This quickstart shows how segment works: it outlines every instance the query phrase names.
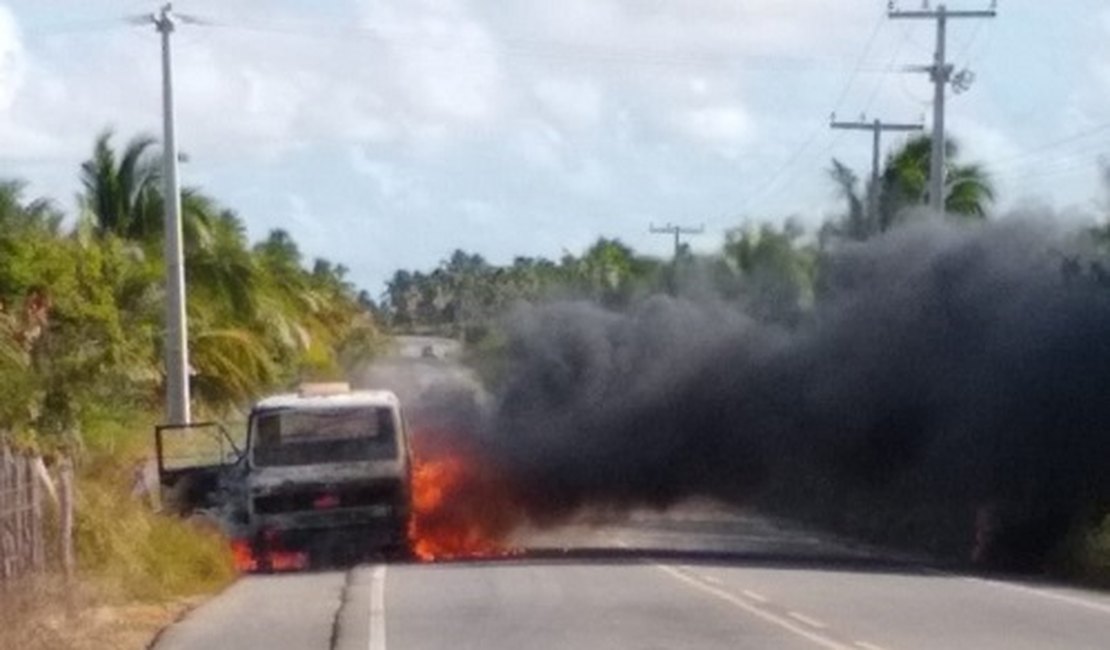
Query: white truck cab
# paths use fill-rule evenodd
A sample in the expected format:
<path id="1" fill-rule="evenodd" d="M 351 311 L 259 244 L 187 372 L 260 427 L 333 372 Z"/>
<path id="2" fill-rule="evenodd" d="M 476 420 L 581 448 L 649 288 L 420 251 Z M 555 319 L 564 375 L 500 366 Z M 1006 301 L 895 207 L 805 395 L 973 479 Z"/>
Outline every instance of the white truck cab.
<path id="1" fill-rule="evenodd" d="M 160 475 L 164 493 L 171 494 L 172 507 L 184 514 L 201 510 L 216 514 L 238 545 L 249 549 L 256 569 L 267 570 L 274 554 L 297 553 L 326 562 L 371 550 L 399 554 L 407 552 L 411 494 L 411 467 L 408 434 L 400 403 L 395 393 L 382 390 L 353 390 L 345 383 L 303 384 L 297 392 L 273 395 L 260 400 L 251 408 L 244 442 L 236 446 L 217 424 L 199 423 L 158 427 L 156 437 Z M 193 463 L 187 457 L 205 440 L 219 442 L 218 462 Z"/>

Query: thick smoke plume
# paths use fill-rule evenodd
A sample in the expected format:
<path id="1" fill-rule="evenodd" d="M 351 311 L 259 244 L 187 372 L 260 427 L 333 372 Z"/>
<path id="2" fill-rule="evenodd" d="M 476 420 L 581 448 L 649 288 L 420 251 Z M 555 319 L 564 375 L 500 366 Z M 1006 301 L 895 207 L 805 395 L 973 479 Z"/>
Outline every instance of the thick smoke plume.
<path id="1" fill-rule="evenodd" d="M 975 519 L 1005 545 L 1007 530 L 1017 539 L 1007 551 L 1022 562 L 1041 555 L 1066 529 L 1103 506 L 1110 462 L 1110 290 L 1073 241 L 1047 227 L 1009 222 L 970 229 L 933 224 L 906 229 L 868 243 L 843 248 L 824 263 L 813 313 L 791 327 L 760 323 L 728 304 L 655 296 L 620 314 L 582 301 L 522 307 L 507 319 L 509 367 L 482 432 L 488 452 L 513 479 L 520 507 L 534 523 L 556 523 L 585 508 L 622 509 L 638 506 L 665 506 L 696 495 L 751 503 L 832 525 L 866 527 L 869 534 L 936 537 L 934 546 L 951 550 L 972 545 Z"/>

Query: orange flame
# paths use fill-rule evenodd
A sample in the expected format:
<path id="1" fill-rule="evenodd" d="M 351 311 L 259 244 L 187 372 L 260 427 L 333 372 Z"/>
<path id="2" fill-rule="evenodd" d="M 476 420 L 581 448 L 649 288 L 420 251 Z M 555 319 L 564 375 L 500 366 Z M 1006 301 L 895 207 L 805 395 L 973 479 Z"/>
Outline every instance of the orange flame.
<path id="1" fill-rule="evenodd" d="M 493 470 L 457 444 L 443 445 L 444 438 L 423 436 L 415 455 L 412 479 L 412 515 L 409 525 L 409 536 L 414 556 L 423 561 L 501 556 L 515 553 L 513 549 L 507 546 L 507 538 L 517 521 L 517 512 L 506 484 Z"/>
<path id="2" fill-rule="evenodd" d="M 262 551 L 265 557 L 260 557 L 249 540 L 241 539 L 232 539 L 231 544 L 231 551 L 233 563 L 237 573 L 252 573 L 261 570 L 263 566 L 267 566 L 268 570 L 277 572 L 305 570 L 308 566 L 308 555 L 302 551 L 294 551 L 277 548 L 272 548 L 266 551 Z"/>
<path id="3" fill-rule="evenodd" d="M 233 563 L 236 571 L 240 573 L 250 573 L 258 570 L 258 563 L 254 556 L 249 540 L 239 539 L 232 539 L 230 545 Z"/>

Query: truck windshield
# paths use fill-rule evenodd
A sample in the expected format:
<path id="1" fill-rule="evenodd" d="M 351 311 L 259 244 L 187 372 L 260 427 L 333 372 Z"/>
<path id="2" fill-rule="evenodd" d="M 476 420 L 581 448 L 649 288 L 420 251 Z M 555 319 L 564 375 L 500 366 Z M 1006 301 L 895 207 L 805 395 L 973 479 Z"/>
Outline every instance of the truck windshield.
<path id="1" fill-rule="evenodd" d="M 252 418 L 253 435 L 252 452 L 254 463 L 259 466 L 285 466 L 385 459 L 393 458 L 396 454 L 396 423 L 391 409 L 383 407 L 347 408 L 330 409 L 304 409 L 286 408 L 256 412 Z"/>

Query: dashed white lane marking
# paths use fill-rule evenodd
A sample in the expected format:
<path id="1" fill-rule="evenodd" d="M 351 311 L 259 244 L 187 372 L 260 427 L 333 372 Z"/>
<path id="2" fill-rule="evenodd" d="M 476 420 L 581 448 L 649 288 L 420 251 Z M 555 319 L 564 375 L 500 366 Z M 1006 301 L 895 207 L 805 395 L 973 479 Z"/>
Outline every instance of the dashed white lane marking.
<path id="1" fill-rule="evenodd" d="M 709 575 L 701 575 L 702 579 L 711 584 L 719 586 L 723 584 L 721 580 L 715 576 Z"/>
<path id="2" fill-rule="evenodd" d="M 881 647 L 864 641 L 856 641 L 854 644 L 863 650 L 885 650 Z"/>
<path id="3" fill-rule="evenodd" d="M 368 650 L 386 650 L 385 603 L 385 587 L 386 565 L 379 565 L 374 567 L 371 578 L 369 622 L 369 635 Z"/>
<path id="4" fill-rule="evenodd" d="M 828 628 L 826 624 L 816 619 L 807 616 L 801 613 L 793 611 L 788 611 L 787 615 L 794 619 L 818 629 L 823 629 Z"/>
<path id="5" fill-rule="evenodd" d="M 661 564 L 655 564 L 656 568 L 690 586 L 710 594 L 747 612 L 752 615 L 806 639 L 819 646 L 831 650 L 856 650 L 848 646 L 796 624 L 788 619 L 764 610 L 748 602 L 729 592 L 705 583 L 674 568 Z"/>
<path id="6" fill-rule="evenodd" d="M 756 592 L 748 590 L 743 590 L 742 594 L 752 600 L 762 603 L 768 602 L 768 599 L 762 595 Z"/>

